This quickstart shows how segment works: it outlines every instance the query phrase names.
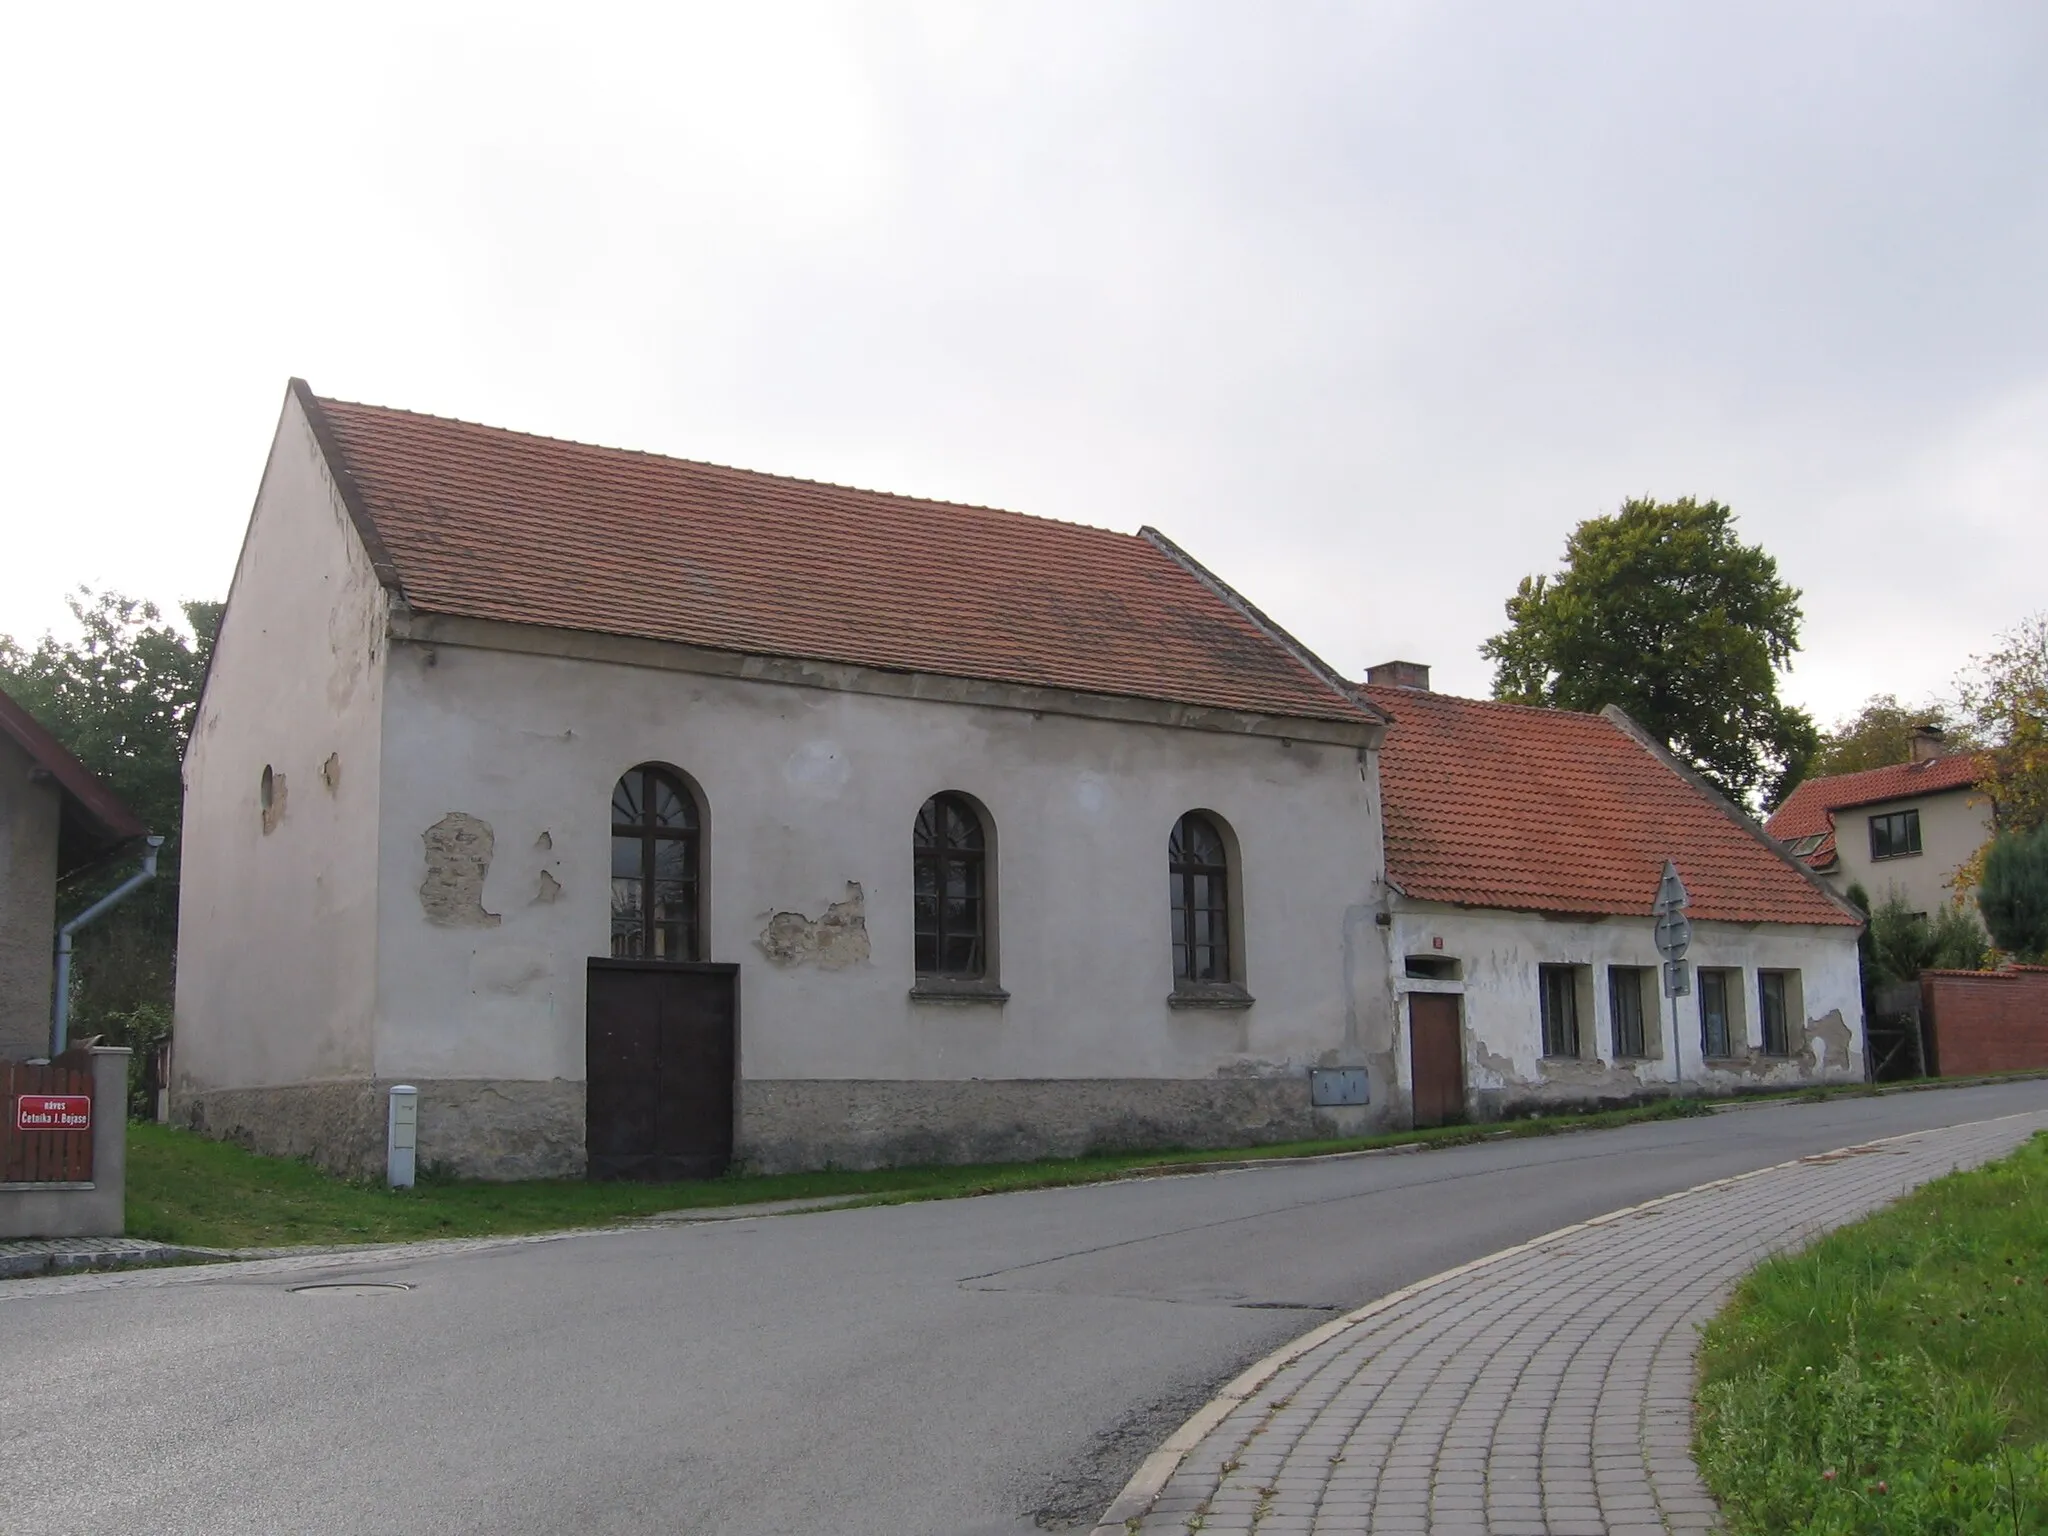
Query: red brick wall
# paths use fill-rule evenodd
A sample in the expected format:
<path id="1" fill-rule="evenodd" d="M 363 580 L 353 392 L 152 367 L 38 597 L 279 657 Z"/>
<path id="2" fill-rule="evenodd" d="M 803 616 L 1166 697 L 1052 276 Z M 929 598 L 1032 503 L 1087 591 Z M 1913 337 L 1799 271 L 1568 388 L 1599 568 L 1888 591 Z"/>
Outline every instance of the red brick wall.
<path id="1" fill-rule="evenodd" d="M 1946 971 L 1922 972 L 1921 981 L 1923 1018 L 1929 1021 L 1935 1069 L 1940 1076 L 1951 1077 L 2033 1068 L 2048 1068 L 2048 967 L 2027 966 L 1986 973 Z"/>

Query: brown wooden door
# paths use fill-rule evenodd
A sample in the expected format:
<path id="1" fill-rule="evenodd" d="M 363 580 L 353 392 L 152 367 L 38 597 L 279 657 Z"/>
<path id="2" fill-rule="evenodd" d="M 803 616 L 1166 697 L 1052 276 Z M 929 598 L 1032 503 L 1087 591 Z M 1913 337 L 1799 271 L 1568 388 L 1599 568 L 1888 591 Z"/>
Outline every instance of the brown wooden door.
<path id="1" fill-rule="evenodd" d="M 591 960 L 588 973 L 586 1134 L 589 1178 L 655 1180 L 716 1177 L 729 1166 L 733 1147 L 738 967 L 731 964 Z"/>
<path id="2" fill-rule="evenodd" d="M 1460 1011 L 1461 1001 L 1456 994 L 1410 993 L 1410 1052 L 1413 1075 L 1414 1126 L 1425 1127 L 1461 1122 L 1465 1117 L 1465 1093 Z"/>

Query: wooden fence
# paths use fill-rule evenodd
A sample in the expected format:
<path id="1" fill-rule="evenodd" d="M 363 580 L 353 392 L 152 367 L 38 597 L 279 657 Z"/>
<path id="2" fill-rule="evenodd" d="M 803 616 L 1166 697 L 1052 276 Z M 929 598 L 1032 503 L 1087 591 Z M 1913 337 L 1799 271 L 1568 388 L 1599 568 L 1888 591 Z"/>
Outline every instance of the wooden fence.
<path id="1" fill-rule="evenodd" d="M 93 1133 L 89 1125 L 76 1129 L 21 1128 L 23 1098 L 59 1097 L 85 1099 L 91 1113 L 125 1114 L 126 1105 L 92 1105 L 93 1079 L 91 1056 L 74 1050 L 45 1065 L 0 1061 L 0 1183 L 85 1183 L 93 1178 Z M 30 1119 L 41 1118 L 31 1108 Z"/>

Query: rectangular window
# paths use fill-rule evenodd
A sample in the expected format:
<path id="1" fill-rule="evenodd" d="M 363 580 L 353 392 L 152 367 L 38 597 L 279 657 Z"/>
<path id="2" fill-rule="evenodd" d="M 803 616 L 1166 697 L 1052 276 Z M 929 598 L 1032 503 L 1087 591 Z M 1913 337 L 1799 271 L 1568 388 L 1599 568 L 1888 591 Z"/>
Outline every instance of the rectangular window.
<path id="1" fill-rule="evenodd" d="M 1893 813 L 1871 816 L 1869 820 L 1871 852 L 1872 860 L 1878 860 L 1920 854 L 1922 850 L 1919 816 L 1916 808 Z"/>
<path id="2" fill-rule="evenodd" d="M 1790 1056 L 1789 1016 L 1794 990 L 1792 983 L 1793 973 L 1782 971 L 1759 971 L 1759 1001 L 1762 1030 L 1762 1051 L 1769 1056 Z"/>
<path id="3" fill-rule="evenodd" d="M 1610 1011 L 1612 1020 L 1613 1056 L 1617 1059 L 1644 1058 L 1647 1054 L 1644 1005 L 1645 991 L 1650 973 L 1646 968 L 1609 966 Z"/>
<path id="4" fill-rule="evenodd" d="M 1739 972 L 1702 968 L 1698 973 L 1698 995 L 1701 1023 L 1702 1054 L 1709 1059 L 1726 1059 L 1735 1055 L 1734 1043 L 1738 1033 L 1731 1005 L 1734 998 L 1739 995 Z"/>
<path id="5" fill-rule="evenodd" d="M 1547 1057 L 1575 1058 L 1580 1055 L 1577 986 L 1577 967 L 1566 965 L 1541 965 L 1539 969 L 1539 982 L 1543 1055 Z"/>

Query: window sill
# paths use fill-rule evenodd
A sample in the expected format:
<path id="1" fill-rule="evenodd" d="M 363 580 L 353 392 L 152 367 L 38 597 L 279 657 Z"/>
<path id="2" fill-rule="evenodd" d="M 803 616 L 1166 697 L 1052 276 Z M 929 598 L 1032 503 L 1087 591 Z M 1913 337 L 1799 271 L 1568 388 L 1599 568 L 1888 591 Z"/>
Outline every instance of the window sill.
<path id="1" fill-rule="evenodd" d="M 908 996 L 914 1002 L 927 1002 L 947 1005 L 974 1004 L 1002 1005 L 1009 1000 L 1010 994 L 994 981 L 968 978 L 920 977 L 910 990 Z"/>
<path id="2" fill-rule="evenodd" d="M 1890 862 L 1905 858 L 1922 856 L 1924 850 L 1907 850 L 1907 851 L 1885 854 L 1875 854 L 1871 856 L 1872 862 Z"/>
<path id="3" fill-rule="evenodd" d="M 1243 987 L 1233 983 L 1214 983 L 1179 986 L 1167 997 L 1169 1008 L 1178 1009 L 1244 1010 L 1252 1007 L 1255 1000 Z"/>

